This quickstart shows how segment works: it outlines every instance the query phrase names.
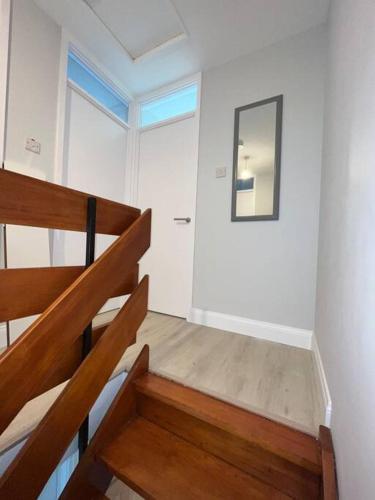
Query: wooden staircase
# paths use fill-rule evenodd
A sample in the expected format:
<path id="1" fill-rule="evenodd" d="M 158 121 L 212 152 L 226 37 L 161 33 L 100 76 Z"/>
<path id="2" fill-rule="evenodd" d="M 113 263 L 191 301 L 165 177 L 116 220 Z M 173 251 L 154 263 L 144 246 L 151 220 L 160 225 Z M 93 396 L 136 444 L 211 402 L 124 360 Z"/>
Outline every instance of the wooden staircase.
<path id="1" fill-rule="evenodd" d="M 81 267 L 0 270 L 0 322 L 32 314 L 42 313 L 29 329 L 7 349 L 0 359 L 0 434 L 29 399 L 68 379 L 68 383 L 0 480 L 0 499 L 36 499 L 85 419 L 126 348 L 135 342 L 137 331 L 147 313 L 148 276 L 138 282 L 138 262 L 150 244 L 151 213 L 97 198 L 97 231 L 120 236 L 87 270 Z M 166 499 L 321 499 L 332 500 L 337 498 L 333 452 L 329 429 L 322 427 L 318 439 L 148 372 L 149 348 L 144 346 L 61 495 L 63 499 L 104 499 L 112 478 L 116 477 L 145 498 Z M 82 231 L 86 228 L 86 206 L 89 195 L 2 170 L 0 174 L 0 222 Z M 82 332 L 107 299 L 121 294 L 132 294 L 111 324 L 93 330 L 92 351 L 82 360 Z"/>
<path id="2" fill-rule="evenodd" d="M 138 358 L 121 392 L 88 448 L 85 460 L 80 463 L 67 486 L 62 498 L 69 499 L 77 498 L 84 484 L 88 483 L 104 494 L 114 476 L 145 498 L 166 499 L 272 499 L 332 499 L 337 498 L 336 493 L 324 492 L 321 444 L 319 440 L 293 429 L 148 372 L 148 350 L 147 345 Z M 331 477 L 332 471 L 329 466 L 323 473 Z M 116 419 L 121 412 L 121 423 Z"/>

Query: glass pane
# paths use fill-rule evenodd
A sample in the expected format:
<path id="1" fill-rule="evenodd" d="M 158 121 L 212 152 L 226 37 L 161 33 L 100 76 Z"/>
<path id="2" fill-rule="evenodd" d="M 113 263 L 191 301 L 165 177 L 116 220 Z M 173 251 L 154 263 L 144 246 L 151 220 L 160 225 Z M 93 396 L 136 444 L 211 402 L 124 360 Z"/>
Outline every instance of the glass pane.
<path id="1" fill-rule="evenodd" d="M 105 108 L 117 116 L 124 122 L 128 122 L 128 115 L 129 107 L 127 102 L 120 96 L 107 84 L 102 80 L 89 68 L 79 59 L 73 54 L 73 53 L 69 53 L 68 60 L 68 79 L 75 83 Z"/>
<path id="2" fill-rule="evenodd" d="M 197 104 L 197 85 L 193 84 L 161 97 L 141 105 L 141 126 L 145 126 L 169 119 L 183 114 L 195 111 Z"/>

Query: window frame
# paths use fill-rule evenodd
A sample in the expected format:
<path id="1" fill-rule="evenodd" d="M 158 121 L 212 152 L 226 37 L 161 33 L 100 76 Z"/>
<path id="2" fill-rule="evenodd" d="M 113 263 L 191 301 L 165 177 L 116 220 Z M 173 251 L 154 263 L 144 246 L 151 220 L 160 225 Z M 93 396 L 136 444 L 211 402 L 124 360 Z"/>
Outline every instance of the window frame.
<path id="1" fill-rule="evenodd" d="M 168 88 L 168 90 L 158 92 L 143 99 L 138 102 L 138 118 L 137 120 L 138 130 L 143 131 L 148 130 L 170 124 L 189 118 L 194 117 L 196 113 L 199 108 L 200 90 L 200 86 L 199 82 L 195 79 L 183 83 L 179 85 Z M 142 126 L 141 120 L 142 118 L 142 106 L 149 103 L 153 102 L 173 94 L 177 93 L 179 91 L 192 86 L 196 86 L 196 105 L 194 110 L 183 113 L 161 120 Z"/>
<path id="2" fill-rule="evenodd" d="M 111 80 L 97 67 L 90 61 L 79 51 L 74 46 L 69 45 L 66 62 L 67 65 L 66 76 L 67 85 L 78 93 L 116 122 L 127 129 L 130 129 L 130 121 L 131 105 L 132 99 L 128 96 Z M 117 96 L 128 106 L 128 117 L 127 121 L 122 119 L 77 83 L 68 76 L 69 55 L 71 54 L 94 74 L 93 77 L 97 77 L 100 82 Z"/>

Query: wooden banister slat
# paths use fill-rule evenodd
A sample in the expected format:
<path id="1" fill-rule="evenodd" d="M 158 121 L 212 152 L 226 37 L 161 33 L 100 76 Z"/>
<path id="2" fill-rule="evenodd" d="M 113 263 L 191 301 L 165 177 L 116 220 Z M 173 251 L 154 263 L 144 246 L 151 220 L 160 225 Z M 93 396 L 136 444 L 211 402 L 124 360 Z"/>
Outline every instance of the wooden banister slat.
<path id="1" fill-rule="evenodd" d="M 90 194 L 85 193 L 23 175 L 0 168 L 0 223 L 21 225 L 77 231 L 86 231 L 87 209 L 87 200 Z M 109 200 L 97 197 L 96 232 L 104 234 L 121 235 L 139 216 L 141 210 Z"/>
<path id="2" fill-rule="evenodd" d="M 71 378 L 82 362 L 82 335 L 77 340 L 62 353 L 61 357 L 53 368 L 53 372 L 51 376 L 47 378 L 32 396 L 34 398 Z M 103 334 L 110 323 L 96 327 L 92 329 L 92 348 L 96 343 Z"/>
<path id="3" fill-rule="evenodd" d="M 149 361 L 149 346 L 145 345 L 138 356 L 131 369 L 128 375 L 104 417 L 83 456 L 73 473 L 59 500 L 74 500 L 80 497 L 82 491 L 85 484 L 91 479 L 94 485 L 104 493 L 107 489 L 112 478 L 112 474 L 105 470 L 96 469 L 94 463 L 99 452 L 105 446 L 115 437 L 124 424 L 136 414 L 136 391 L 134 385 L 134 381 L 139 377 L 148 371 Z"/>
<path id="4" fill-rule="evenodd" d="M 147 314 L 148 278 L 146 275 L 126 303 L 71 379 L 61 394 L 42 420 L 0 480 L 0 498 L 13 498 L 32 499 L 36 498 L 63 455 L 65 451 L 105 385 L 124 351 L 134 340 L 138 329 Z"/>
<path id="5" fill-rule="evenodd" d="M 151 211 L 147 210 L 85 271 L 77 279 L 6 351 L 0 356 L 0 399 L 2 406 L 0 414 L 0 434 L 6 428 L 15 416 L 42 384 L 61 355 L 61 353 L 81 335 L 82 331 L 105 302 L 121 285 L 124 275 L 135 266 L 150 245 L 151 221 Z"/>
<path id="6" fill-rule="evenodd" d="M 0 269 L 0 322 L 6 321 L 41 313 L 82 274 L 85 269 L 85 266 L 74 266 L 70 267 L 55 267 L 35 268 L 13 269 Z M 112 297 L 129 294 L 134 290 L 138 283 L 138 265 L 135 265 L 129 273 L 125 274 L 122 282 L 118 288 L 112 293 Z"/>

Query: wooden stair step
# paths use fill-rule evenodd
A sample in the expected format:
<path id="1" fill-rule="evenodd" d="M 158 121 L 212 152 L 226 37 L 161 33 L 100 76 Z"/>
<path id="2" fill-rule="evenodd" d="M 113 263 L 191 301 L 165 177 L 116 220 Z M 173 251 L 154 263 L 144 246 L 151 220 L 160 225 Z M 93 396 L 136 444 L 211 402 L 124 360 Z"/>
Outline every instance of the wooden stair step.
<path id="1" fill-rule="evenodd" d="M 286 499 L 290 497 L 231 465 L 221 460 L 141 417 L 137 417 L 122 429 L 114 440 L 100 452 L 99 459 L 121 480 L 138 493 L 148 498 L 189 500 L 210 499 Z"/>
<path id="2" fill-rule="evenodd" d="M 269 452 L 256 445 L 204 421 L 199 419 L 156 399 L 151 398 L 142 394 L 137 394 L 137 411 L 139 415 L 207 452 L 233 465 L 243 471 L 256 477 L 262 481 L 276 487 L 280 490 L 296 499 L 303 500 L 315 500 L 319 497 L 320 485 L 320 477 L 305 469 Z"/>
<path id="3" fill-rule="evenodd" d="M 159 376 L 147 373 L 135 382 L 137 392 L 155 400 L 160 401 L 181 411 L 229 433 L 290 462 L 316 475 L 321 475 L 321 458 L 318 440 L 314 437 L 259 415 L 225 402 Z"/>

